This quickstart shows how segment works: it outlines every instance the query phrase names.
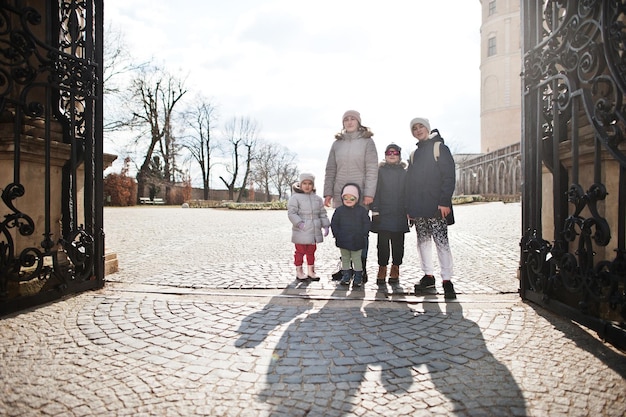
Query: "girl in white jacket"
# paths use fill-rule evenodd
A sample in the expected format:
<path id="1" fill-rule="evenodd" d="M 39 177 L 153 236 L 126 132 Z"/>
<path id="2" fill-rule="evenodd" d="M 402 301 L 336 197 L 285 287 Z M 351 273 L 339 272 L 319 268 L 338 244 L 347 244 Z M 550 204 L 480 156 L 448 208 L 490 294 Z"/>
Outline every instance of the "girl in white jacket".
<path id="1" fill-rule="evenodd" d="M 300 176 L 300 181 L 292 186 L 292 194 L 288 202 L 288 217 L 292 225 L 292 241 L 295 245 L 294 262 L 296 269 L 296 279 L 301 280 L 311 279 L 317 282 L 320 278 L 316 275 L 314 266 L 315 258 L 316 244 L 323 242 L 323 237 L 328 235 L 330 223 L 324 204 L 324 200 L 319 196 L 315 194 L 314 175 L 303 172 Z M 303 265 L 305 256 L 308 267 L 308 274 L 304 274 Z"/>

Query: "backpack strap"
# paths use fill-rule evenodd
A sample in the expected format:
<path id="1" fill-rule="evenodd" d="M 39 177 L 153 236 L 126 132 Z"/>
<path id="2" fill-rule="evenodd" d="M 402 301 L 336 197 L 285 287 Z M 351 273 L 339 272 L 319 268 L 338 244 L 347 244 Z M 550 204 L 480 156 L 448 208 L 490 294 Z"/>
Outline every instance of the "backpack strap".
<path id="1" fill-rule="evenodd" d="M 438 141 L 434 143 L 433 150 L 433 155 L 436 162 L 438 162 L 440 154 L 440 148 L 441 142 Z M 413 150 L 410 155 L 409 160 L 412 165 L 414 157 L 415 150 Z"/>

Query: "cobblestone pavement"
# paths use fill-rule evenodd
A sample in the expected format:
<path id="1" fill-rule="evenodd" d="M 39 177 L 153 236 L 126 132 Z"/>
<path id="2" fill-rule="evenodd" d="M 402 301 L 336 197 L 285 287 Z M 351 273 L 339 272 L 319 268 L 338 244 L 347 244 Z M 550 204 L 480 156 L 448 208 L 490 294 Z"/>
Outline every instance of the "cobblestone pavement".
<path id="1" fill-rule="evenodd" d="M 321 281 L 303 284 L 295 282 L 289 224 L 284 211 L 249 212 L 163 207 L 107 208 L 104 213 L 107 249 L 118 254 L 120 272 L 108 276 L 105 288 L 0 319 L 0 387 L 0 415 L 17 416 L 505 416 L 623 416 L 626 412 L 626 355 L 601 341 L 588 331 L 531 303 L 523 303 L 516 294 L 521 205 L 490 203 L 455 206 L 456 224 L 449 229 L 455 264 L 455 286 L 459 294 L 457 302 L 444 302 L 439 281 L 437 295 L 415 296 L 410 289 L 422 274 L 417 261 L 414 232 L 407 236 L 405 262 L 401 269 L 401 286 L 380 291 L 371 281 L 362 290 L 344 289 L 329 279 L 339 260 L 332 238 L 319 245 L 317 267 Z M 371 236 L 368 269 L 376 273 L 375 235 Z"/>

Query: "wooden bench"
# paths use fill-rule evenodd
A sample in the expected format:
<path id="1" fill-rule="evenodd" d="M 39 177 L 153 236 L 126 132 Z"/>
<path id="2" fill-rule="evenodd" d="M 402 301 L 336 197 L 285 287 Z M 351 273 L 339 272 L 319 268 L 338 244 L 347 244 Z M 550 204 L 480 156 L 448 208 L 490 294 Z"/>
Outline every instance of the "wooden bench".
<path id="1" fill-rule="evenodd" d="M 153 204 L 152 199 L 151 201 L 149 197 L 140 197 L 139 200 L 140 200 L 140 204 Z"/>
<path id="2" fill-rule="evenodd" d="M 163 199 L 161 198 L 154 198 L 152 203 L 156 205 L 164 205 L 165 203 Z"/>

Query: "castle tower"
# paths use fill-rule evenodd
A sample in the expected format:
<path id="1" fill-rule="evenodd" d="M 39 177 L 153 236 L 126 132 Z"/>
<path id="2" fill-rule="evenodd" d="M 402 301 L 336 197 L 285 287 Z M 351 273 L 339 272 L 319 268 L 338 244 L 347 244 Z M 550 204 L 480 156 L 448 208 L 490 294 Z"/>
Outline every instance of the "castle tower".
<path id="1" fill-rule="evenodd" d="M 521 77 L 520 0 L 481 0 L 482 10 L 481 39 L 481 113 L 481 153 L 487 153 L 521 141 Z"/>

